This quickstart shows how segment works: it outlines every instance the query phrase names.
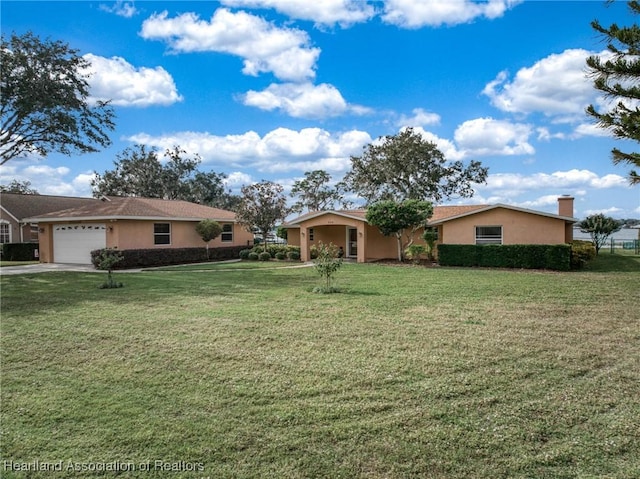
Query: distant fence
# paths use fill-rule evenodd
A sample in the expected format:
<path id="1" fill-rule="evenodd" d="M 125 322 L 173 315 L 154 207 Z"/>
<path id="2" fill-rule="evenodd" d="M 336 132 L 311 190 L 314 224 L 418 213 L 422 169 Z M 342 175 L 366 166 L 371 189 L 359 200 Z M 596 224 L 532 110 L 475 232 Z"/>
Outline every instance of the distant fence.
<path id="1" fill-rule="evenodd" d="M 640 239 L 618 239 L 612 238 L 602 246 L 604 248 L 608 247 L 613 255 L 620 250 L 629 251 L 633 251 L 635 255 L 640 254 Z"/>

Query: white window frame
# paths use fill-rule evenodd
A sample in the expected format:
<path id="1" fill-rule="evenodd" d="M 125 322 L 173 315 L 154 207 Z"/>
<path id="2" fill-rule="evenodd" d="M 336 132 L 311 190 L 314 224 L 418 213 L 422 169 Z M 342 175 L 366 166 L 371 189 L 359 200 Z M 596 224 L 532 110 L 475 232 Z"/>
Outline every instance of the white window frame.
<path id="1" fill-rule="evenodd" d="M 309 236 L 309 241 L 314 241 L 314 228 L 309 228 L 308 232 Z"/>
<path id="2" fill-rule="evenodd" d="M 502 225 L 479 225 L 475 227 L 475 244 L 479 245 L 490 244 L 503 244 L 503 229 Z M 499 228 L 500 234 L 493 234 L 486 231 L 486 230 L 490 228 L 495 229 Z M 481 231 L 484 229 L 485 231 Z"/>
<path id="3" fill-rule="evenodd" d="M 231 223 L 223 223 L 222 226 L 221 238 L 221 242 L 233 242 L 233 224 Z"/>
<path id="4" fill-rule="evenodd" d="M 171 222 L 163 222 L 161 223 L 154 223 L 153 227 L 154 229 L 154 246 L 160 246 L 171 245 Z M 162 232 L 156 232 L 156 226 L 160 225 L 167 225 L 169 229 L 168 233 Z M 168 242 L 160 242 L 162 243 L 157 242 L 157 238 L 163 238 L 168 236 Z"/>
<path id="5" fill-rule="evenodd" d="M 12 237 L 12 232 L 11 223 L 5 220 L 0 220 L 0 227 L 4 228 L 4 225 L 6 225 L 6 235 L 7 237 L 8 239 L 7 243 L 11 243 Z M 3 244 L 3 241 L 0 241 L 0 244 Z M 5 233 L 2 233 L 2 237 L 3 235 L 4 237 Z M 1 235 L 0 238 L 1 240 Z"/>

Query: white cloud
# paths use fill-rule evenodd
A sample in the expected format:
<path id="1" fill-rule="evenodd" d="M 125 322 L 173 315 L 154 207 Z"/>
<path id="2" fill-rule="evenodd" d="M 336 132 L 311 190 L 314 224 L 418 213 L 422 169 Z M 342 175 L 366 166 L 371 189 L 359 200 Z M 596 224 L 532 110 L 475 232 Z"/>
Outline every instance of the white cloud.
<path id="1" fill-rule="evenodd" d="M 447 160 L 452 161 L 460 160 L 465 156 L 462 152 L 458 150 L 455 144 L 449 140 L 441 138 L 431 132 L 425 130 L 421 127 L 414 127 L 414 132 L 420 134 L 424 140 L 434 143 Z"/>
<path id="2" fill-rule="evenodd" d="M 577 138 L 585 136 L 610 137 L 613 136 L 611 132 L 605 129 L 599 127 L 595 124 L 582 123 L 575 127 L 574 132 L 572 138 Z"/>
<path id="3" fill-rule="evenodd" d="M 71 172 L 70 168 L 65 166 L 52 167 L 52 166 L 31 160 L 23 160 L 11 166 L 3 165 L 1 169 L 3 183 L 8 183 L 7 178 L 19 181 L 29 181 L 32 187 L 41 194 L 50 195 L 69 196 L 90 197 L 91 193 L 90 180 L 93 175 L 89 173 L 80 174 L 70 180 L 67 178 Z"/>
<path id="4" fill-rule="evenodd" d="M 315 65 L 321 49 L 309 47 L 310 40 L 306 32 L 290 28 L 279 28 L 259 17 L 243 12 L 234 13 L 224 8 L 219 8 L 213 15 L 210 21 L 201 20 L 195 13 L 185 13 L 174 18 L 168 18 L 168 12 L 153 15 L 143 22 L 141 33 L 142 38 L 165 41 L 176 52 L 202 52 L 206 51 L 226 53 L 241 57 L 244 61 L 243 73 L 255 76 L 261 73 L 271 72 L 277 77 L 283 80 L 300 82 L 315 77 Z"/>
<path id="5" fill-rule="evenodd" d="M 104 4 L 100 4 L 99 9 L 109 13 L 113 13 L 119 16 L 126 18 L 131 18 L 137 14 L 138 12 L 133 1 L 127 1 L 117 0 L 112 6 L 108 6 Z"/>
<path id="6" fill-rule="evenodd" d="M 334 171 L 344 171 L 349 164 L 350 155 L 361 154 L 363 146 L 371 142 L 369 134 L 363 131 L 353 130 L 337 134 L 332 134 L 320 128 L 308 128 L 297 131 L 285 128 L 277 128 L 260 137 L 256 132 L 250 131 L 240 135 L 217 136 L 207 133 L 181 132 L 171 135 L 153 136 L 142 133 L 129 137 L 129 141 L 165 149 L 178 144 L 188 152 L 200 154 L 205 163 L 236 167 L 251 167 L 261 171 L 291 171 L 322 168 Z"/>
<path id="7" fill-rule="evenodd" d="M 331 26 L 338 24 L 344 27 L 366 21 L 372 17 L 375 12 L 372 6 L 361 0 L 324 0 L 320 1 L 280 0 L 222 0 L 221 3 L 229 7 L 244 8 L 271 8 L 292 18 L 312 21 L 319 25 Z"/>
<path id="8" fill-rule="evenodd" d="M 145 107 L 152 105 L 169 105 L 183 100 L 182 96 L 178 92 L 175 84 L 170 74 L 161 67 L 151 68 L 144 67 L 136 68 L 120 57 L 107 58 L 87 53 L 83 58 L 92 64 L 88 70 L 91 75 L 89 79 L 92 100 L 96 101 L 100 100 L 104 101 L 111 100 L 111 105 Z"/>
<path id="9" fill-rule="evenodd" d="M 501 155 L 532 155 L 536 150 L 527 142 L 532 131 L 531 125 L 511 123 L 507 121 L 495 120 L 491 118 L 481 118 L 463 122 L 456 130 L 454 136 L 458 149 L 462 151 L 465 157 L 470 156 Z"/>
<path id="10" fill-rule="evenodd" d="M 580 49 L 569 49 L 560 54 L 553 54 L 537 62 L 533 66 L 520 69 L 511 81 L 506 71 L 500 72 L 494 80 L 485 86 L 483 93 L 489 97 L 493 105 L 502 111 L 527 114 L 537 112 L 553 118 L 556 122 L 572 122 L 584 120 L 586 107 L 595 101 L 598 95 L 586 73 L 586 58 L 595 53 Z M 605 51 L 597 55 L 607 55 Z"/>
<path id="11" fill-rule="evenodd" d="M 358 114 L 366 113 L 368 109 L 355 105 L 348 105 L 341 94 L 333 85 L 327 84 L 314 85 L 310 83 L 286 83 L 284 84 L 272 84 L 266 89 L 260 92 L 250 91 L 245 94 L 243 99 L 245 105 L 253 106 L 270 111 L 277 109 L 283 111 L 292 117 L 314 119 L 319 119 L 338 116 L 350 112 Z"/>
<path id="12" fill-rule="evenodd" d="M 488 19 L 494 19 L 502 16 L 505 12 L 521 2 L 521 0 L 489 0 L 485 2 L 477 2 L 470 0 L 424 0 L 420 1 L 412 0 L 386 0 L 382 18 L 385 22 L 405 28 L 419 28 L 425 26 L 453 25 L 470 22 L 479 17 L 484 17 Z"/>
<path id="13" fill-rule="evenodd" d="M 396 123 L 400 128 L 407 127 L 421 127 L 440 124 L 441 116 L 435 113 L 429 112 L 421 108 L 416 108 L 412 110 L 412 116 L 402 115 Z"/>
<path id="14" fill-rule="evenodd" d="M 609 216 L 613 215 L 614 217 L 619 215 L 625 211 L 621 208 L 615 207 L 609 207 L 611 208 L 595 209 L 588 209 L 584 211 L 584 216 L 589 216 L 597 214 L 603 214 Z M 637 209 L 640 210 L 640 208 Z"/>
<path id="15" fill-rule="evenodd" d="M 538 173 L 531 175 L 525 175 L 514 173 L 506 173 L 490 174 L 487 180 L 487 184 L 478 188 L 494 191 L 506 190 L 515 194 L 530 190 L 550 188 L 561 190 L 572 188 L 580 189 L 587 188 L 602 189 L 613 188 L 628 187 L 628 181 L 622 176 L 611 174 L 600 176 L 589 170 L 581 170 L 573 169 L 566 171 L 557 171 L 550 174 L 546 173 Z"/>

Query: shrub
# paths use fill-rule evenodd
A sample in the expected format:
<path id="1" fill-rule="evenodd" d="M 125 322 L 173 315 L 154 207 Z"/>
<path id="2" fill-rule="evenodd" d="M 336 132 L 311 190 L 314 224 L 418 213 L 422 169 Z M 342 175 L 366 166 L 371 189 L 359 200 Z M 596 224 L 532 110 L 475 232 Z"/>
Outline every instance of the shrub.
<path id="1" fill-rule="evenodd" d="M 243 260 L 247 260 L 249 255 L 252 251 L 251 249 L 244 249 L 239 252 L 239 258 Z"/>
<path id="2" fill-rule="evenodd" d="M 596 257 L 596 249 L 591 241 L 575 240 L 571 244 L 571 269 L 580 269 L 584 267 L 586 263 L 592 260 Z"/>
<path id="3" fill-rule="evenodd" d="M 207 253 L 205 247 L 194 248 L 167 248 L 149 249 L 119 250 L 124 259 L 113 268 L 117 269 L 140 268 L 193 263 L 207 261 Z M 239 252 L 246 247 L 240 246 L 226 247 L 210 248 L 209 252 L 211 261 L 218 261 L 238 258 Z M 97 267 L 97 258 L 102 250 L 95 250 L 91 252 L 92 263 Z"/>
<path id="4" fill-rule="evenodd" d="M 534 269 L 548 269 L 565 271 L 570 269 L 571 247 L 565 244 L 553 245 L 465 245 L 443 244 L 438 247 L 440 264 L 444 266 L 461 266 L 470 267 L 474 266 L 487 267 L 517 268 Z"/>
<path id="5" fill-rule="evenodd" d="M 248 255 L 248 259 L 252 261 L 257 261 L 259 258 L 259 254 L 255 252 L 250 252 Z"/>
<path id="6" fill-rule="evenodd" d="M 317 258 L 318 256 L 319 250 L 318 246 L 314 245 L 313 245 L 309 248 L 310 256 L 310 257 L 312 260 Z"/>
<path id="7" fill-rule="evenodd" d="M 268 252 L 263 252 L 258 255 L 258 259 L 261 261 L 268 261 L 272 259 L 271 254 Z"/>
<path id="8" fill-rule="evenodd" d="M 287 256 L 286 255 L 284 252 L 279 252 L 275 254 L 275 258 L 278 260 L 285 260 Z"/>
<path id="9" fill-rule="evenodd" d="M 295 250 L 292 250 L 288 252 L 287 255 L 289 259 L 295 261 L 300 260 L 300 252 Z"/>
<path id="10" fill-rule="evenodd" d="M 1 256 L 4 261 L 32 261 L 38 259 L 37 252 L 39 247 L 39 243 L 4 243 L 2 246 L 2 254 Z"/>
<path id="11" fill-rule="evenodd" d="M 421 258 L 428 252 L 426 246 L 414 244 L 410 246 L 405 250 L 405 257 L 412 261 L 412 262 L 416 264 L 420 262 Z"/>

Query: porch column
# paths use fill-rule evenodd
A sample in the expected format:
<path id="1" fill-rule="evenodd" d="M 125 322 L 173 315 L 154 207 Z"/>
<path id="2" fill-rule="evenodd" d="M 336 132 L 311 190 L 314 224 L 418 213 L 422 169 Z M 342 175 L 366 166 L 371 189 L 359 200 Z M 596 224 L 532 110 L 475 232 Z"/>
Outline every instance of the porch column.
<path id="1" fill-rule="evenodd" d="M 309 228 L 305 228 L 301 227 L 300 230 L 300 257 L 303 262 L 307 262 L 310 261 L 309 236 Z"/>
<path id="2" fill-rule="evenodd" d="M 359 224 L 357 228 L 357 263 L 366 263 L 366 240 L 367 236 L 366 231 L 366 224 Z"/>

